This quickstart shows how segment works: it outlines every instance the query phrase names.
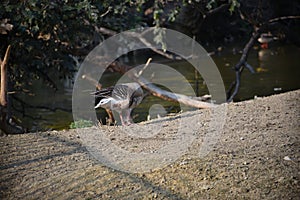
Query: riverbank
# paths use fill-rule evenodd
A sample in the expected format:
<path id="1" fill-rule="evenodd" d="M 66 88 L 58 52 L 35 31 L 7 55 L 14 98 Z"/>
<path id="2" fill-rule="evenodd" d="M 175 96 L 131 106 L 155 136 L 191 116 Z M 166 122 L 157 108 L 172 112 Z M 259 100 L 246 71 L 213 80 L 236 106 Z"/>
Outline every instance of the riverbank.
<path id="1" fill-rule="evenodd" d="M 199 158 L 186 155 L 163 168 L 141 173 L 131 173 L 121 172 L 104 166 L 91 156 L 83 144 L 79 135 L 75 130 L 46 132 L 4 136 L 0 138 L 1 143 L 0 152 L 1 163 L 0 170 L 0 199 L 90 199 L 94 198 L 103 199 L 237 199 L 297 199 L 300 195 L 299 173 L 300 155 L 300 126 L 299 122 L 300 112 L 300 90 L 290 92 L 243 102 L 228 104 L 225 124 L 217 142 L 214 147 L 206 156 Z M 116 131 L 112 131 L 111 140 L 120 146 L 127 139 L 119 140 L 117 136 L 121 136 Z M 201 115 L 205 116 L 210 112 L 202 110 L 189 113 L 190 116 Z M 172 127 L 178 118 L 165 119 L 166 126 Z M 193 123 L 186 126 L 193 127 Z"/>

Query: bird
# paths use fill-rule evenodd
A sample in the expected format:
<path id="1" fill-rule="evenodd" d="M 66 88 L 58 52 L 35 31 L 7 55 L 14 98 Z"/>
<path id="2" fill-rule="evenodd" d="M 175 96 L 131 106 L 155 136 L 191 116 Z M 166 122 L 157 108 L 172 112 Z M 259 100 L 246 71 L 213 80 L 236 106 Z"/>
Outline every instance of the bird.
<path id="1" fill-rule="evenodd" d="M 258 39 L 257 39 L 260 44 L 261 42 L 261 47 L 264 49 L 268 49 L 268 43 L 269 43 L 274 40 L 277 40 L 278 38 L 273 36 L 271 33 L 262 33 Z"/>
<path id="2" fill-rule="evenodd" d="M 130 125 L 132 122 L 131 113 L 134 108 L 141 103 L 144 97 L 144 94 L 142 89 L 138 83 L 122 83 L 124 84 L 120 84 L 99 90 L 94 93 L 96 100 L 99 99 L 101 100 L 96 104 L 95 109 L 102 108 L 109 110 L 115 111 L 119 114 L 122 126 L 123 125 Z M 125 114 L 125 118 L 124 118 L 123 114 Z"/>

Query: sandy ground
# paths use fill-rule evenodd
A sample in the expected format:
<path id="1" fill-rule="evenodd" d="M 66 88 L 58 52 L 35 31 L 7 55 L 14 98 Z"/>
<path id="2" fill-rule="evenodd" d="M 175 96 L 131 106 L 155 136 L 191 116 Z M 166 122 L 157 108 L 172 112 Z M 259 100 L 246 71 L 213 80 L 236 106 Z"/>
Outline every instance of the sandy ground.
<path id="1" fill-rule="evenodd" d="M 185 113 L 180 116 L 170 117 L 134 125 L 130 127 L 99 127 L 103 134 L 108 138 L 108 142 L 117 146 L 133 155 L 138 155 L 142 152 L 146 153 L 145 159 L 140 162 L 136 160 L 126 163 L 127 157 L 124 162 L 120 164 L 121 168 L 134 172 L 124 172 L 107 167 L 92 156 L 89 151 L 97 152 L 109 147 L 103 145 L 95 145 L 100 143 L 95 137 L 88 138 L 86 133 L 94 133 L 97 128 L 82 129 L 79 133 L 74 130 L 66 131 L 56 131 L 4 136 L 0 138 L 1 143 L 0 152 L 1 161 L 0 168 L 0 199 L 300 199 L 299 169 L 300 157 L 300 125 L 299 121 L 300 113 L 300 90 L 244 102 L 232 103 L 226 106 L 227 111 L 224 116 L 218 112 L 215 117 L 210 110 L 203 110 Z M 186 152 L 181 156 L 164 155 L 166 162 L 158 163 L 147 159 L 153 155 L 159 156 L 159 148 L 167 146 L 172 141 L 179 142 L 177 132 L 181 132 L 188 137 L 179 138 L 185 143 L 178 143 L 178 148 L 171 149 L 171 153 L 185 148 L 184 144 L 189 144 Z M 211 119 L 217 119 L 218 124 L 224 119 L 224 127 L 211 126 Z M 152 133 L 140 138 L 146 130 L 159 130 L 158 134 Z M 206 134 L 217 130 L 218 134 L 211 137 Z M 183 121 L 180 131 L 176 127 Z M 195 138 L 192 143 L 189 143 L 191 137 Z M 143 165 L 151 167 L 141 169 Z M 205 152 L 202 147 L 208 147 Z M 117 160 L 121 160 L 120 154 Z M 154 170 L 150 168 L 156 166 Z"/>

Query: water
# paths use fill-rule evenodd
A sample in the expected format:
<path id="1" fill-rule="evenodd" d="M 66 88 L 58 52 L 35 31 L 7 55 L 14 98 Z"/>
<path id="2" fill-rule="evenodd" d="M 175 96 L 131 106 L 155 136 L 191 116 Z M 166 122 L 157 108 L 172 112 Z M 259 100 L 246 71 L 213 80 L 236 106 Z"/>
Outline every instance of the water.
<path id="1" fill-rule="evenodd" d="M 256 72 L 255 74 L 250 73 L 249 70 L 245 69 L 242 75 L 241 86 L 238 94 L 234 100 L 237 101 L 251 99 L 255 96 L 267 96 L 273 94 L 280 93 L 300 88 L 300 83 L 299 79 L 300 75 L 300 67 L 299 63 L 300 49 L 291 45 L 286 45 L 284 46 L 273 46 L 272 49 L 262 49 L 252 50 L 248 59 L 248 63 L 253 67 Z M 226 87 L 228 88 L 234 77 L 231 67 L 238 61 L 240 54 L 233 55 L 229 48 L 226 52 L 223 52 L 221 56 L 215 56 L 213 58 L 221 73 Z"/>
<path id="2" fill-rule="evenodd" d="M 267 96 L 273 94 L 280 93 L 300 88 L 300 68 L 299 63 L 300 49 L 291 45 L 285 45 L 275 44 L 269 49 L 263 50 L 257 47 L 251 51 L 247 62 L 255 69 L 256 73 L 254 75 L 245 69 L 242 75 L 241 86 L 238 94 L 234 100 L 237 101 L 252 99 L 256 96 Z M 72 95 L 72 80 L 56 80 L 59 90 L 55 91 L 47 86 L 41 81 L 36 81 L 30 89 L 36 96 L 19 96 L 26 101 L 34 106 L 41 105 L 53 108 L 58 107 L 64 110 L 58 109 L 54 111 L 50 111 L 46 109 L 41 109 L 25 108 L 25 115 L 17 115 L 22 119 L 24 126 L 29 127 L 29 131 L 56 129 L 63 129 L 68 128 L 73 119 L 71 111 Z M 227 47 L 217 54 L 212 56 L 221 73 L 226 89 L 227 89 L 234 79 L 235 74 L 232 68 L 238 61 L 241 55 L 238 51 L 242 49 L 242 45 Z M 162 100 L 156 97 L 151 96 L 146 98 L 140 106 L 136 108 L 133 114 L 135 121 L 139 121 L 146 120 L 149 110 L 154 111 L 157 105 L 150 107 L 155 104 L 164 106 L 166 112 L 180 112 L 180 108 L 178 104 Z M 182 62 L 167 63 L 172 67 L 184 75 L 195 90 L 197 83 L 199 88 L 198 95 L 208 94 L 208 91 L 201 77 L 195 78 L 194 70 L 188 63 Z M 120 75 L 112 74 L 107 73 L 103 78 L 104 87 L 113 85 Z M 166 79 L 178 86 L 182 85 L 173 77 L 166 77 Z M 99 111 L 101 116 L 105 115 L 105 111 Z M 145 55 L 141 59 L 147 61 L 147 56 Z M 185 108 L 186 111 L 194 108 Z M 31 117 L 25 116 L 29 114 Z"/>

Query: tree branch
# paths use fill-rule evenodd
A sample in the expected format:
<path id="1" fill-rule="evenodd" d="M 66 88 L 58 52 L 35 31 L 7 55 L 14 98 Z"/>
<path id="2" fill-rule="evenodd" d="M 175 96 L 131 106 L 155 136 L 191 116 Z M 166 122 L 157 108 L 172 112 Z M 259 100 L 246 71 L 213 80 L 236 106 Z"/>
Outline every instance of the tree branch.
<path id="1" fill-rule="evenodd" d="M 208 11 L 206 14 L 207 15 L 212 15 L 221 11 L 222 10 L 227 9 L 225 8 L 229 8 L 230 4 L 227 3 L 225 4 L 220 5 L 220 6 Z"/>
<path id="2" fill-rule="evenodd" d="M 153 29 L 147 29 L 147 30 L 141 33 L 132 32 L 128 32 L 127 34 L 138 39 L 141 42 L 148 47 L 154 52 L 165 57 L 166 58 L 173 60 L 183 60 L 183 58 L 170 53 L 167 53 L 158 49 L 152 47 L 151 43 L 144 38 L 144 35 L 148 33 L 148 32 L 152 30 Z M 103 27 L 97 28 L 99 27 L 95 27 L 95 30 L 99 33 L 101 33 L 107 35 L 112 36 L 118 33 L 116 32 L 111 30 Z M 186 57 L 185 59 L 187 59 Z"/>
<path id="3" fill-rule="evenodd" d="M 86 74 L 82 76 L 82 79 L 85 79 L 89 81 L 94 85 L 95 85 L 95 87 L 99 90 L 101 90 L 102 86 L 100 83 L 87 74 Z"/>
<path id="4" fill-rule="evenodd" d="M 253 33 L 252 37 L 250 38 L 248 42 L 245 46 L 241 57 L 239 61 L 235 66 L 234 68 L 236 76 L 236 80 L 235 80 L 227 93 L 229 97 L 228 96 L 227 102 L 231 102 L 238 92 L 240 85 L 241 74 L 243 70 L 244 65 L 245 66 L 252 72 L 254 72 L 254 71 L 250 65 L 246 62 L 248 57 L 248 55 L 255 42 L 258 38 L 260 36 L 260 32 L 255 32 L 257 33 Z M 231 95 L 231 90 L 233 89 L 234 86 L 234 90 Z"/>
<path id="5" fill-rule="evenodd" d="M 254 28 L 254 33 L 253 31 L 252 36 L 244 47 L 242 55 L 239 61 L 235 66 L 234 68 L 236 76 L 235 80 L 231 85 L 227 92 L 227 102 L 229 102 L 233 101 L 233 99 L 237 94 L 240 86 L 241 74 L 245 66 L 251 73 L 255 73 L 255 72 L 251 65 L 250 66 L 247 62 L 248 55 L 255 42 L 259 37 L 261 33 L 266 30 L 268 26 L 272 24 L 283 20 L 296 19 L 300 19 L 300 16 L 282 16 L 284 17 L 279 17 L 271 19 L 264 23 L 259 27 Z M 241 18 L 244 19 L 244 16 L 240 13 L 241 14 Z M 251 23 L 249 20 L 247 21 Z"/>
<path id="6" fill-rule="evenodd" d="M 11 46 L 10 44 L 7 48 L 3 61 L 2 62 L 0 57 L 1 69 L 1 78 L 0 95 L 0 105 L 4 107 L 8 106 L 7 105 L 7 70 L 6 65 L 9 57 Z"/>
<path id="7" fill-rule="evenodd" d="M 10 118 L 9 111 L 7 107 L 8 102 L 7 99 L 7 64 L 10 52 L 11 46 L 10 44 L 7 48 L 3 61 L 2 62 L 0 57 L 1 71 L 1 77 L 0 96 L 0 129 L 4 131 L 7 134 L 19 134 L 24 133 L 24 129 L 16 124 L 13 119 L 14 118 Z"/>
<path id="8" fill-rule="evenodd" d="M 280 21 L 292 19 L 300 19 L 300 16 L 282 16 L 284 17 L 279 17 L 268 20 L 269 21 L 265 24 L 269 24 L 274 23 Z"/>

